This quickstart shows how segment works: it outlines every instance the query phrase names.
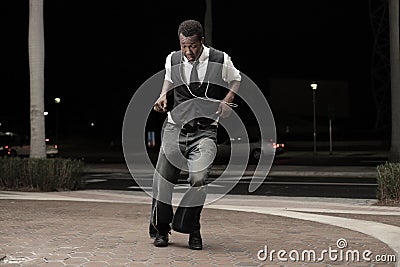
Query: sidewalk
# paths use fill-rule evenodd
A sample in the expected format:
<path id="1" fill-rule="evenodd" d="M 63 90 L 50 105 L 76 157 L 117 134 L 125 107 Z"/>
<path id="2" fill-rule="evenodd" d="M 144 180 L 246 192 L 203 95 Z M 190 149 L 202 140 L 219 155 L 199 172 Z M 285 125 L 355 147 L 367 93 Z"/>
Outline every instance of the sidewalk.
<path id="1" fill-rule="evenodd" d="M 0 238 L 0 266 L 194 266 L 400 266 L 392 260 L 396 257 L 398 263 L 400 248 L 400 207 L 376 206 L 373 200 L 272 197 L 228 195 L 206 206 L 201 219 L 204 247 L 203 251 L 193 251 L 187 248 L 187 236 L 173 231 L 170 237 L 170 245 L 166 248 L 155 248 L 147 233 L 151 198 L 142 192 L 82 190 L 78 191 L 39 193 L 0 191 L 0 219 L 1 223 Z M 178 203 L 181 195 L 175 194 L 174 203 Z M 388 262 L 377 262 L 378 256 Z M 355 261 L 359 255 L 360 261 Z M 211 199 L 216 196 L 208 195 Z"/>

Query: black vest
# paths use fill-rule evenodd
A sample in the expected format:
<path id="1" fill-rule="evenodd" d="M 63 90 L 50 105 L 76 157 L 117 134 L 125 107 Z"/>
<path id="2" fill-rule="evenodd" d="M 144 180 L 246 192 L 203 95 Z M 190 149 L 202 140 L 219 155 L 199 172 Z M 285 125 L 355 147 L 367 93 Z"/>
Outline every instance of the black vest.
<path id="1" fill-rule="evenodd" d="M 209 124 L 213 122 L 217 119 L 218 115 L 215 114 L 218 108 L 220 103 L 215 101 L 205 100 L 206 96 L 211 99 L 220 100 L 224 98 L 228 90 L 227 83 L 222 80 L 222 65 L 224 62 L 224 55 L 221 51 L 211 48 L 210 47 L 209 60 L 205 76 L 202 84 L 196 89 L 192 89 L 192 93 L 199 98 L 194 97 L 190 92 L 184 80 L 183 71 L 183 65 L 181 64 L 183 56 L 181 51 L 178 51 L 172 54 L 171 59 L 171 77 L 175 87 L 173 96 L 174 100 L 174 104 L 171 113 L 173 120 L 178 124 L 185 124 L 191 121 L 199 122 L 202 124 Z"/>

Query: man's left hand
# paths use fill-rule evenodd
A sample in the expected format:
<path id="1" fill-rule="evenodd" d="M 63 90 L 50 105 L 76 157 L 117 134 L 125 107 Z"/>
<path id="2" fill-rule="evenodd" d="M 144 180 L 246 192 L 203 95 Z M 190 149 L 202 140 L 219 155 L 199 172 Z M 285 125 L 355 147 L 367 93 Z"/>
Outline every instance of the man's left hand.
<path id="1" fill-rule="evenodd" d="M 220 115 L 222 118 L 226 118 L 230 116 L 232 112 L 232 108 L 230 106 L 223 102 L 221 102 L 217 111 L 216 114 Z"/>

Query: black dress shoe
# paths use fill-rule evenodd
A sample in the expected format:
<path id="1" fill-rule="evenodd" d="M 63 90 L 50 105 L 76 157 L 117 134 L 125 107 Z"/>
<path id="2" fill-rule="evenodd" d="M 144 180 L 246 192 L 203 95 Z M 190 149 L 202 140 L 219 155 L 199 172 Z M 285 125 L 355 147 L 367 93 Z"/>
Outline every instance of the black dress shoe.
<path id="1" fill-rule="evenodd" d="M 202 240 L 201 236 L 200 231 L 196 231 L 196 232 L 190 234 L 189 236 L 189 240 L 188 245 L 189 243 L 189 248 L 193 250 L 202 250 L 203 246 L 202 245 Z"/>
<path id="2" fill-rule="evenodd" d="M 168 246 L 168 239 L 169 241 L 168 233 L 165 233 L 165 234 L 157 232 L 155 238 L 154 243 L 153 241 L 154 246 L 159 247 L 164 247 Z"/>

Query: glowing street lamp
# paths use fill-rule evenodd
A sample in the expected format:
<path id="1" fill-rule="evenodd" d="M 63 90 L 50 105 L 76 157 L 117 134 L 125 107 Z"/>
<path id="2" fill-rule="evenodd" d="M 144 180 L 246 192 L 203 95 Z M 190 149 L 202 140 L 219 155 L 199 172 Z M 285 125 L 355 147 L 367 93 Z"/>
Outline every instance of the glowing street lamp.
<path id="1" fill-rule="evenodd" d="M 58 97 L 57 97 L 53 99 L 55 100 L 54 101 L 56 105 L 55 110 L 56 108 L 56 116 L 55 121 L 56 119 L 56 125 L 55 129 L 56 133 L 55 139 L 57 139 L 54 141 L 58 142 L 59 128 L 59 105 L 61 101 L 62 100 Z"/>
<path id="2" fill-rule="evenodd" d="M 313 129 L 314 147 L 314 154 L 318 153 L 317 152 L 316 147 L 316 92 L 318 85 L 316 82 L 312 82 L 310 85 L 311 88 L 313 93 Z"/>

